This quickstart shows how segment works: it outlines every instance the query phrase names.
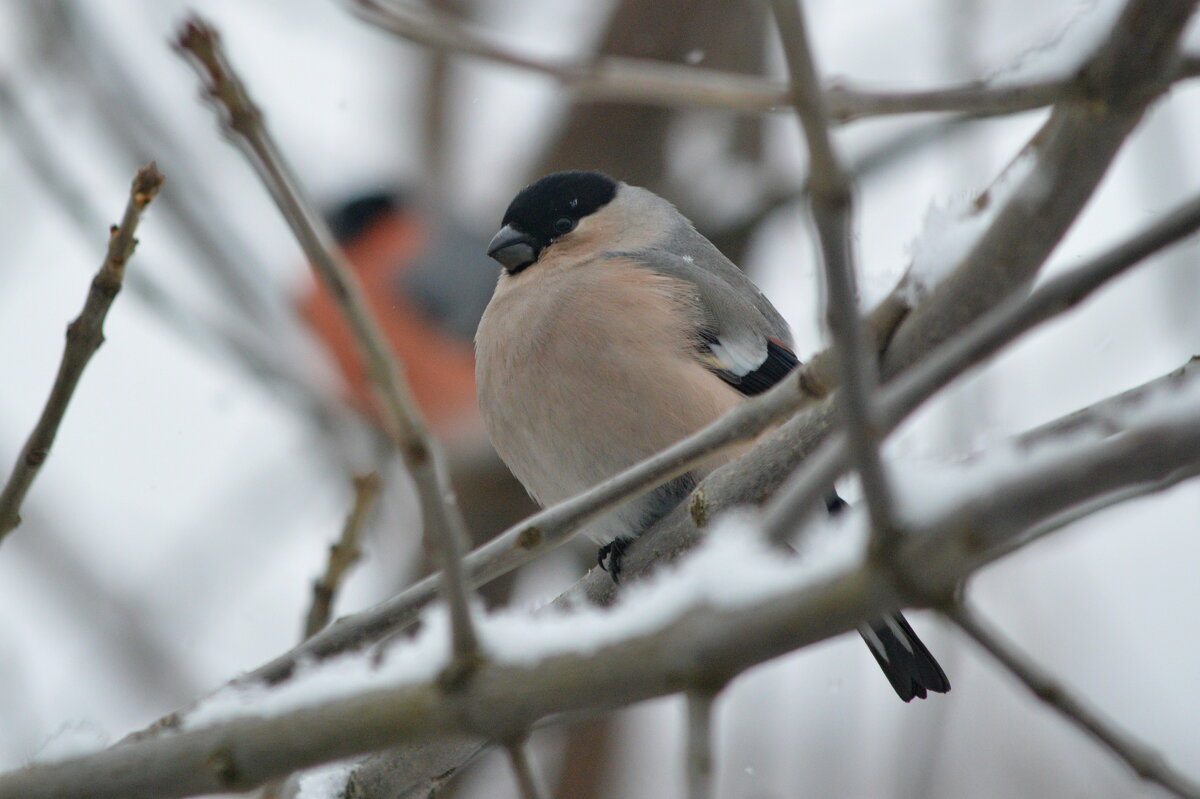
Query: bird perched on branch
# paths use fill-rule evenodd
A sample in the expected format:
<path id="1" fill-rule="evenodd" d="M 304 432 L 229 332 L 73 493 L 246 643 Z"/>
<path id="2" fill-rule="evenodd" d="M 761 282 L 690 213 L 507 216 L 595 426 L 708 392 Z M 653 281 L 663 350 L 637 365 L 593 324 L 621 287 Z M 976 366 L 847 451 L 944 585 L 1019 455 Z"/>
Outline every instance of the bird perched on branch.
<path id="1" fill-rule="evenodd" d="M 538 503 L 548 505 L 569 498 L 699 430 L 745 399 L 772 387 L 798 365 L 788 325 L 756 286 L 665 199 L 597 172 L 560 172 L 544 177 L 520 191 L 509 206 L 487 253 L 504 267 L 476 334 L 476 379 L 484 425 L 501 457 Z M 726 452 L 624 505 L 584 529 L 602 545 L 599 563 L 617 579 L 624 546 L 683 500 L 706 474 L 738 454 Z M 901 699 L 950 690 L 943 671 L 898 611 L 859 629 Z"/>

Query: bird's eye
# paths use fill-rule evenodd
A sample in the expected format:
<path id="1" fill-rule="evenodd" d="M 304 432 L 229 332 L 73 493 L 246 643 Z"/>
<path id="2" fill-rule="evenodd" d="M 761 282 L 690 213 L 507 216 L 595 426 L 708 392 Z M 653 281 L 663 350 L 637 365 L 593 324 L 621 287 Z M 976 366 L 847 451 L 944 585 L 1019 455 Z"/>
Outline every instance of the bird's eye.
<path id="1" fill-rule="evenodd" d="M 559 235 L 565 234 L 573 230 L 576 225 L 576 221 L 568 217 L 561 217 L 554 224 L 555 232 Z"/>

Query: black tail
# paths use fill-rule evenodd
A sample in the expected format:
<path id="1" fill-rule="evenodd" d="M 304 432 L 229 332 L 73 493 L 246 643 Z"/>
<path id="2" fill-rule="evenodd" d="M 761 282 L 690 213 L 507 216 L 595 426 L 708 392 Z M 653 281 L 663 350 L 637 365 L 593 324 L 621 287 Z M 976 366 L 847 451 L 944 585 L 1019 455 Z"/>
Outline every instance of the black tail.
<path id="1" fill-rule="evenodd" d="M 950 691 L 949 681 L 940 666 L 912 629 L 902 614 L 898 612 L 859 628 L 860 632 L 890 683 L 903 701 L 908 702 L 915 697 L 926 698 L 928 691 L 943 693 Z"/>

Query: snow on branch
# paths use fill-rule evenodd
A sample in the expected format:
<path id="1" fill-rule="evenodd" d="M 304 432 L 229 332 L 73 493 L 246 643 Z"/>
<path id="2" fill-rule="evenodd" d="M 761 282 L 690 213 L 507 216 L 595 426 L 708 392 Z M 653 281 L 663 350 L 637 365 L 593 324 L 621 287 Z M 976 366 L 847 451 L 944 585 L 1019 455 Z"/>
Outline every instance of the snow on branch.
<path id="1" fill-rule="evenodd" d="M 1053 278 L 1026 297 L 1012 297 L 926 356 L 923 360 L 887 385 L 881 394 L 878 424 L 884 434 L 893 430 L 927 400 L 953 380 L 1037 326 L 1073 308 L 1097 290 L 1158 251 L 1194 234 L 1200 227 L 1200 196 L 1195 196 L 1160 220 L 1099 256 Z M 849 448 L 842 433 L 830 437 L 787 481 L 768 506 L 765 524 L 770 538 L 785 541 L 819 505 L 826 489 L 849 464 Z"/>
<path id="2" fill-rule="evenodd" d="M 949 510 L 909 511 L 915 528 L 895 551 L 895 565 L 906 578 L 897 587 L 866 557 L 867 529 L 859 512 L 810 540 L 802 558 L 784 558 L 764 541 L 752 519 L 732 519 L 691 556 L 656 580 L 630 587 L 619 606 L 561 614 L 500 612 L 482 619 L 478 630 L 488 658 L 461 689 L 446 693 L 436 677 L 450 658 L 445 613 L 434 613 L 417 637 L 392 647 L 379 658 L 348 656 L 313 665 L 277 687 L 228 688 L 186 716 L 181 730 L 59 763 L 35 765 L 0 776 L 0 794 L 27 797 L 146 797 L 247 789 L 285 772 L 406 741 L 443 739 L 449 747 L 479 736 L 503 741 L 542 718 L 563 712 L 596 709 L 723 682 L 766 659 L 852 629 L 860 620 L 898 606 L 941 604 L 966 577 L 989 562 L 1040 519 L 1124 486 L 1182 471 L 1200 473 L 1200 391 L 1195 386 L 1129 412 L 1120 433 L 1096 442 L 1089 430 L 1065 436 L 1023 461 L 1001 458 L 987 465 L 999 482 L 960 481 L 939 486 Z"/>

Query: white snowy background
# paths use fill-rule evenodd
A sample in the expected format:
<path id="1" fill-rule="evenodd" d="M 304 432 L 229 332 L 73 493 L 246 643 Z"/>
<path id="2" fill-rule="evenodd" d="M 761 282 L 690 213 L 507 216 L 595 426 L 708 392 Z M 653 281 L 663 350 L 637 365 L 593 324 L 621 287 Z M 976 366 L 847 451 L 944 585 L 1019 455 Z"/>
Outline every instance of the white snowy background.
<path id="1" fill-rule="evenodd" d="M 46 467 L 26 502 L 24 525 L 0 547 L 0 770 L 40 756 L 111 742 L 294 645 L 314 577 L 349 502 L 346 484 L 304 415 L 217 353 L 189 344 L 128 292 L 117 300 L 106 327 L 107 342 L 87 370 Z M 415 179 L 420 172 L 416 107 L 427 67 L 425 53 L 368 27 L 328 0 L 82 0 L 72 4 L 151 102 L 154 118 L 131 122 L 165 127 L 180 147 L 157 158 L 170 191 L 210 205 L 282 298 L 306 281 L 302 258 L 273 205 L 199 99 L 197 79 L 166 42 L 189 8 L 212 18 L 305 186 L 326 203 L 362 186 Z M 720 795 L 741 797 L 1156 796 L 1090 741 L 1038 704 L 972 646 L 930 616 L 917 613 L 913 622 L 952 678 L 953 692 L 924 702 L 899 703 L 857 636 L 846 636 L 764 665 L 743 676 L 718 701 Z M 1200 492 L 1188 485 L 1104 512 L 992 566 L 970 585 L 979 606 L 1029 653 L 1186 771 L 1200 778 L 1200 579 Z M 925 409 L 887 448 L 906 470 L 945 470 L 981 447 L 1169 371 L 1200 351 L 1200 249 L 1179 246 L 1118 281 L 1079 310 L 1037 331 Z M 104 229 L 81 230 L 33 172 L 0 118 L 0 468 L 5 471 L 38 414 L 57 367 L 65 325 L 77 312 L 104 250 Z M 1056 38 L 1085 4 L 1069 0 L 870 0 L 864 3 L 807 2 L 822 71 L 864 85 L 902 90 L 984 77 Z M 864 301 L 888 292 L 907 264 L 929 212 L 989 183 L 1045 117 L 1041 112 L 976 123 L 858 183 L 856 230 Z M 570 97 L 543 78 L 478 62 L 455 62 L 449 204 L 463 220 L 490 232 Z M 1148 115 L 1046 270 L 1051 275 L 1138 229 L 1200 186 L 1200 86 L 1184 82 Z M 54 67 L 56 43 L 37 36 L 26 1 L 0 2 L 0 77 L 15 89 L 64 169 L 114 222 L 138 162 L 103 133 L 87 88 Z M 618 752 L 603 795 L 631 799 L 682 795 L 682 701 L 668 698 L 619 712 Z M 794 326 L 802 355 L 820 348 L 812 242 L 800 213 L 791 209 L 765 223 L 746 265 Z M 564 55 L 591 45 L 607 5 L 589 0 L 487 0 L 478 15 L 491 32 L 535 54 Z M 145 218 L 132 270 L 151 268 L 196 310 L 220 318 L 226 312 L 188 264 L 197 255 L 156 205 Z M 337 609 L 342 614 L 382 599 L 400 583 L 395 557 L 370 557 L 371 551 L 412 551 L 410 530 L 375 529 Z M 785 182 L 802 176 L 802 147 L 792 118 L 772 116 L 768 164 Z M 837 135 L 850 158 L 923 119 L 855 122 Z M 461 795 L 499 797 L 515 793 L 502 759 L 489 757 L 466 775 Z M 516 591 L 521 603 L 550 597 L 577 576 L 562 559 L 525 577 Z M 559 738 L 549 731 L 535 737 L 542 762 L 553 764 Z"/>

